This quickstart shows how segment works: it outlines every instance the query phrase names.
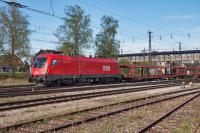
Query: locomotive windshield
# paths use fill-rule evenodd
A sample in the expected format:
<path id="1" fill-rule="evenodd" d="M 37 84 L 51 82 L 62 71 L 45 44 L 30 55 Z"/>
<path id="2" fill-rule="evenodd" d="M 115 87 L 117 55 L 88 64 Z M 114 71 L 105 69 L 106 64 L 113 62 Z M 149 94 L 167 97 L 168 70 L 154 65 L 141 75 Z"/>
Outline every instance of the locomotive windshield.
<path id="1" fill-rule="evenodd" d="M 33 67 L 36 68 L 43 68 L 47 59 L 48 58 L 36 58 L 34 61 Z"/>

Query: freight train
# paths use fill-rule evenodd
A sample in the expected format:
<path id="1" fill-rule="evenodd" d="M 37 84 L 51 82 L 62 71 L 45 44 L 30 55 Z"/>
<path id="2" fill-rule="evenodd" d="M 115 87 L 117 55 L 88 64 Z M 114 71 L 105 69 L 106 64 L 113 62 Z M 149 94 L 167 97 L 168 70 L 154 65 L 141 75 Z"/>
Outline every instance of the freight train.
<path id="1" fill-rule="evenodd" d="M 66 85 L 67 84 L 74 84 L 79 82 L 102 83 L 110 82 L 133 81 L 153 80 L 156 79 L 168 79 L 182 77 L 189 77 L 193 76 L 200 77 L 200 67 L 184 67 L 176 66 L 172 67 L 168 66 L 142 66 L 144 65 L 135 66 L 134 64 L 128 65 L 120 65 L 115 59 L 103 58 L 81 57 L 70 56 L 58 54 L 47 53 L 45 54 L 39 54 L 34 60 L 31 66 L 30 70 L 30 74 L 29 81 L 32 82 L 41 83 L 45 85 L 58 84 Z M 122 68 L 124 70 L 123 75 L 121 72 Z"/>

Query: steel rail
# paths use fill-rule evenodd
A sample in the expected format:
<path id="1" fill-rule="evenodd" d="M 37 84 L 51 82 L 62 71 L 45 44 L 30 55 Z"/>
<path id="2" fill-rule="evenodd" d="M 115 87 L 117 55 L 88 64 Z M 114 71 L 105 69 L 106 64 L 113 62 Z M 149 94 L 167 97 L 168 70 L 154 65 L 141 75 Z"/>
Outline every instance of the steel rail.
<path id="1" fill-rule="evenodd" d="M 200 133 L 197 131 L 200 131 L 200 123 L 195 130 L 194 133 Z"/>
<path id="2" fill-rule="evenodd" d="M 193 97 L 188 99 L 174 108 L 163 115 L 161 116 L 157 119 L 149 124 L 138 131 L 138 133 L 143 133 L 147 131 L 154 126 L 160 122 L 164 119 L 168 117 L 173 113 L 185 105 L 190 102 L 194 99 L 200 96 L 200 93 L 196 94 L 198 95 L 193 96 Z"/>
<path id="3" fill-rule="evenodd" d="M 37 133 L 55 132 L 54 131 L 62 130 L 62 129 L 71 127 L 76 125 L 80 125 L 80 124 L 93 121 L 97 120 L 101 118 L 107 117 L 113 115 L 119 114 L 119 113 L 131 110 L 136 108 L 143 107 L 143 106 L 150 105 L 164 101 L 169 100 L 180 97 L 193 94 L 198 93 L 199 96 L 200 91 L 197 92 L 192 92 L 190 93 L 177 95 L 165 98 L 158 99 L 160 98 L 151 101 L 147 101 L 143 103 L 134 105 L 135 106 L 128 107 L 121 109 L 110 112 L 108 112 L 95 116 L 86 118 L 81 120 L 77 120 L 63 125 L 51 128 L 46 130 L 40 131 Z"/>
<path id="4" fill-rule="evenodd" d="M 103 85 L 92 85 L 88 86 L 82 85 L 84 86 L 78 86 L 80 85 L 73 87 L 46 87 L 36 86 L 29 88 L 21 88 L 15 89 L 17 88 L 11 89 L 3 89 L 5 90 L 0 89 L 0 97 L 13 97 L 18 96 L 33 95 L 44 94 L 57 93 L 64 92 L 81 91 L 89 90 L 100 89 L 105 89 L 113 87 L 127 87 L 135 85 L 133 86 L 149 85 L 153 85 L 165 83 L 178 83 L 182 82 L 178 80 L 168 81 L 150 82 L 146 82 L 128 83 L 113 84 Z"/>
<path id="5" fill-rule="evenodd" d="M 65 92 L 80 91 L 91 90 L 100 89 L 104 89 L 114 87 L 126 87 L 130 86 L 151 85 L 155 85 L 161 83 L 159 84 L 166 83 L 174 83 L 181 84 L 183 81 L 186 82 L 188 81 L 185 81 L 190 79 L 179 79 L 177 80 L 169 80 L 149 82 L 144 82 L 126 83 L 113 84 L 101 85 L 93 85 L 87 86 L 89 85 L 81 85 L 66 87 L 52 87 L 34 86 L 27 88 L 22 88 L 4 89 L 0 89 L 0 97 L 10 97 L 21 96 L 32 95 L 47 94 L 56 93 Z M 194 82 L 198 82 L 200 80 L 193 80 Z"/>
<path id="6" fill-rule="evenodd" d="M 22 108 L 33 107 L 41 105 L 57 103 L 71 101 L 85 99 L 93 98 L 98 97 L 113 95 L 126 93 L 133 92 L 137 92 L 146 90 L 150 90 L 162 88 L 177 86 L 178 85 L 174 84 L 172 85 L 168 85 L 150 86 L 152 87 L 146 86 L 148 87 L 131 88 L 127 89 L 113 90 L 108 91 L 94 92 L 85 93 L 77 94 L 62 96 L 58 96 L 54 97 L 44 98 L 29 100 L 20 101 L 5 103 L 1 103 L 0 106 L 0 111 L 6 111 L 14 109 L 18 109 Z"/>
<path id="7" fill-rule="evenodd" d="M 153 101 L 144 103 L 140 105 L 134 106 L 120 110 L 119 110 L 98 116 L 92 119 L 87 119 L 83 121 L 77 121 L 64 126 L 55 128 L 47 131 L 47 130 L 41 132 L 50 132 L 55 130 L 55 131 L 72 126 L 81 124 L 83 122 L 87 122 L 95 120 L 98 118 L 102 118 L 108 116 L 123 112 L 123 111 L 127 111 L 135 108 L 142 107 L 146 105 L 157 103 L 159 102 L 168 100 L 180 97 L 187 95 L 193 94 L 195 93 L 199 93 L 200 91 L 200 90 L 196 91 L 195 92 L 192 90 L 183 90 L 181 91 L 169 92 L 167 93 L 155 95 L 143 98 L 141 98 L 130 100 L 120 102 L 106 105 L 96 107 L 82 110 L 77 111 L 73 112 L 70 112 L 65 114 L 54 116 L 47 118 L 42 118 L 37 120 L 25 122 L 14 125 L 9 126 L 2 128 L 1 129 L 1 130 L 6 131 L 18 128 L 22 126 L 28 125 L 32 123 L 36 123 L 40 121 L 47 120 L 58 117 L 62 116 L 66 116 L 78 114 L 85 112 L 87 112 L 97 110 L 102 108 L 114 106 L 122 104 L 126 104 L 135 102 L 139 101 L 146 100 L 153 98 L 159 98 L 159 97 L 168 95 L 172 94 L 176 94 L 177 95 L 161 99 L 161 101 Z M 177 94 L 178 93 L 184 92 L 184 91 L 188 93 L 182 94 Z"/>

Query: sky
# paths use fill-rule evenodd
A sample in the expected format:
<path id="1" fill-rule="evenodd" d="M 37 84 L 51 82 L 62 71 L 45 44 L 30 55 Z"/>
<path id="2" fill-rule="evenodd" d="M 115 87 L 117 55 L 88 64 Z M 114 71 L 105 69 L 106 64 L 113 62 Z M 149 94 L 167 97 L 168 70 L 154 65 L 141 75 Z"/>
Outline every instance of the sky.
<path id="1" fill-rule="evenodd" d="M 178 50 L 179 46 L 177 42 L 182 42 L 182 50 L 187 50 L 200 49 L 200 4 L 200 0 L 52 0 L 53 10 L 49 0 L 16 0 L 16 2 L 34 9 L 40 10 L 60 16 L 64 16 L 64 9 L 68 6 L 72 6 L 76 4 L 80 6 L 85 10 L 86 14 L 90 15 L 91 21 L 91 27 L 93 30 L 93 38 L 101 30 L 94 27 L 100 27 L 100 21 L 103 15 L 111 16 L 119 21 L 119 26 L 118 30 L 117 39 L 121 42 L 120 51 L 124 54 L 131 53 L 135 53 L 142 52 L 143 49 L 148 49 L 148 31 L 152 31 L 152 49 L 156 51 L 161 51 Z M 24 9 L 20 9 L 24 15 L 28 15 L 28 19 L 30 23 L 30 29 L 36 31 L 31 33 L 30 40 L 31 46 L 34 53 L 42 49 L 55 49 L 60 44 L 57 44 L 58 40 L 54 35 L 55 32 L 59 25 L 60 25 L 64 22 L 58 18 L 38 13 Z M 89 55 L 94 53 L 94 49 L 91 48 L 84 54 Z M 0 6 L 6 6 L 6 4 L 0 2 Z"/>

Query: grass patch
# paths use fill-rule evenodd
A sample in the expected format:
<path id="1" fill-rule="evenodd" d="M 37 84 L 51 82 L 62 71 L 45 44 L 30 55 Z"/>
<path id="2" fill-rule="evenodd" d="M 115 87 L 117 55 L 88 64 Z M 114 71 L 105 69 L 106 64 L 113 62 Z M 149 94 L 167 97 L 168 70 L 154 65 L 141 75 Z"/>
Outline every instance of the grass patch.
<path id="1" fill-rule="evenodd" d="M 19 78 L 17 79 L 24 78 L 28 78 L 28 73 L 26 72 L 15 72 L 15 78 Z M 0 73 L 0 79 L 5 79 L 12 78 L 13 77 L 13 73 L 7 72 L 3 73 Z"/>
<path id="2" fill-rule="evenodd" d="M 0 129 L 0 133 L 6 133 L 7 131 L 3 129 Z"/>
<path id="3" fill-rule="evenodd" d="M 172 131 L 172 133 L 189 133 L 192 127 L 191 122 L 187 122 L 189 121 L 185 122 L 184 122 L 181 127 Z"/>
<path id="4" fill-rule="evenodd" d="M 139 120 L 143 118 L 144 117 L 140 114 L 133 114 L 131 115 L 127 118 L 129 123 L 130 121 L 131 123 L 135 121 L 135 120 Z"/>

